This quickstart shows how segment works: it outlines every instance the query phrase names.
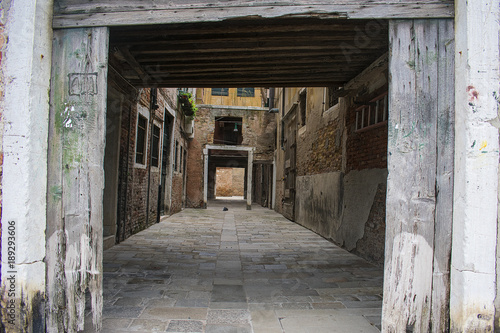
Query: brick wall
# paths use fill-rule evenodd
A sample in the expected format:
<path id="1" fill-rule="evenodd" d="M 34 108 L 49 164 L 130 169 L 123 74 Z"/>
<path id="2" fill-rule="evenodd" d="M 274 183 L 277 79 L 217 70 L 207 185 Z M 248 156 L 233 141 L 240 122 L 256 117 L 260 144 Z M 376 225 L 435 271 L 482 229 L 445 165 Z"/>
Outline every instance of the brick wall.
<path id="1" fill-rule="evenodd" d="M 187 186 L 187 200 L 186 205 L 189 207 L 203 207 L 203 197 L 204 181 L 203 176 L 204 164 L 203 149 L 208 144 L 212 144 L 215 127 L 215 117 L 241 117 L 243 125 L 242 128 L 243 141 L 241 145 L 255 147 L 254 160 L 272 161 L 274 150 L 274 134 L 276 123 L 275 115 L 270 114 L 265 110 L 225 108 L 223 107 L 200 107 L 195 118 L 195 135 L 193 140 L 189 144 Z"/>
<path id="2" fill-rule="evenodd" d="M 168 104 L 174 104 L 175 93 L 165 92 L 158 90 L 157 99 L 158 108 L 151 114 L 149 114 L 150 104 L 150 88 L 140 89 L 136 97 L 129 91 L 125 92 L 123 97 L 127 100 L 122 111 L 120 149 L 118 215 L 122 228 L 120 237 L 121 241 L 157 222 L 157 211 L 159 195 L 159 187 L 161 179 L 161 139 L 160 143 L 160 158 L 158 167 L 150 166 L 151 149 L 150 145 L 152 132 L 151 117 L 153 117 L 155 126 L 160 125 L 161 138 L 163 135 L 163 128 L 164 110 Z M 145 165 L 138 165 L 135 160 L 137 129 L 137 122 L 139 109 L 149 115 L 147 142 L 146 140 L 147 152 L 145 159 Z M 182 172 L 174 172 L 172 181 L 172 203 L 169 213 L 174 213 L 180 211 L 182 207 Z M 174 126 L 175 130 L 173 140 L 177 140 L 186 148 L 186 141 L 182 137 L 180 128 L 182 120 L 177 118 Z M 167 186 L 170 186 L 170 180 L 167 180 Z"/>
<path id="3" fill-rule="evenodd" d="M 298 120 L 296 140 L 296 175 L 295 218 L 296 222 L 309 228 L 347 248 L 376 263 L 383 262 L 385 239 L 385 200 L 387 157 L 387 122 L 382 122 L 356 131 L 356 110 L 363 104 L 368 104 L 376 100 L 387 91 L 387 57 L 381 57 L 359 75 L 344 86 L 347 95 L 340 98 L 338 104 L 330 108 L 325 105 L 327 89 L 321 88 L 286 88 L 284 100 L 280 88 L 277 94 L 276 105 L 280 105 L 280 113 L 276 115 L 280 125 L 277 131 L 279 143 L 281 139 L 281 122 L 282 112 L 296 112 L 295 116 Z M 285 151 L 279 148 L 276 152 L 276 173 L 277 177 L 275 210 L 283 214 L 285 178 Z M 300 94 L 306 93 L 305 120 L 300 101 Z M 287 114 L 287 120 L 293 119 L 293 114 Z M 324 183 L 332 185 L 321 188 Z M 283 110 L 283 99 L 286 105 Z M 356 204 L 361 200 L 363 205 Z"/>
<path id="4" fill-rule="evenodd" d="M 358 170 L 378 168 L 383 169 L 387 168 L 387 139 L 388 137 L 387 122 L 384 122 L 356 131 L 356 117 L 355 106 L 351 106 L 347 112 L 346 121 L 346 125 L 348 133 L 347 144 L 347 163 L 346 172 L 353 170 Z M 369 94 L 364 94 L 356 97 L 357 100 L 368 101 L 381 94 L 387 91 L 387 84 L 382 87 L 377 89 Z"/>
<path id="5" fill-rule="evenodd" d="M 184 196 L 184 177 L 187 177 L 187 166 L 185 164 L 189 158 L 188 150 L 189 146 L 189 142 L 183 134 L 184 118 L 180 111 L 177 113 L 174 125 L 173 146 L 173 152 L 175 156 L 176 141 L 178 143 L 177 156 L 177 169 L 174 168 L 172 177 L 171 200 L 170 215 L 179 212 L 186 204 Z M 172 163 L 176 160 L 174 155 Z M 184 155 L 188 154 L 186 158 Z"/>
<path id="6" fill-rule="evenodd" d="M 303 144 L 304 139 L 299 143 L 297 165 L 298 176 L 306 175 L 310 175 L 335 171 L 340 171 L 342 168 L 342 124 L 337 117 L 318 129 L 314 135 L 308 135 L 309 144 Z"/>
<path id="7" fill-rule="evenodd" d="M 216 196 L 228 197 L 233 196 L 244 196 L 244 177 L 245 173 L 244 169 L 240 168 L 230 168 L 218 167 L 216 173 Z"/>

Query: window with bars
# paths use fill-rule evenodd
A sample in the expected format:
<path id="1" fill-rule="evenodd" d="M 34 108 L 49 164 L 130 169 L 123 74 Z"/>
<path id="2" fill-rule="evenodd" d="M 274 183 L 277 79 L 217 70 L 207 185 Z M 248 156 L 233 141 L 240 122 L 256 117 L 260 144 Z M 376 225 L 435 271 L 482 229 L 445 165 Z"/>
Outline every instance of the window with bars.
<path id="1" fill-rule="evenodd" d="M 147 118 L 139 114 L 138 117 L 137 127 L 136 148 L 136 160 L 135 158 L 136 163 L 140 164 L 145 165 L 146 140 L 147 130 Z"/>
<path id="2" fill-rule="evenodd" d="M 229 94 L 229 88 L 212 88 L 212 92 L 211 90 L 212 96 L 228 96 Z"/>
<path id="3" fill-rule="evenodd" d="M 253 88 L 237 88 L 237 97 L 254 97 L 255 95 L 255 89 Z"/>
<path id="4" fill-rule="evenodd" d="M 155 167 L 159 167 L 159 158 L 160 138 L 160 127 L 156 125 L 153 124 L 153 131 L 152 133 L 153 137 L 152 148 L 151 165 Z"/>
<path id="5" fill-rule="evenodd" d="M 385 93 L 372 100 L 368 103 L 359 107 L 355 110 L 356 114 L 356 124 L 355 129 L 356 131 L 364 129 L 387 121 L 388 103 L 388 95 L 389 94 Z"/>

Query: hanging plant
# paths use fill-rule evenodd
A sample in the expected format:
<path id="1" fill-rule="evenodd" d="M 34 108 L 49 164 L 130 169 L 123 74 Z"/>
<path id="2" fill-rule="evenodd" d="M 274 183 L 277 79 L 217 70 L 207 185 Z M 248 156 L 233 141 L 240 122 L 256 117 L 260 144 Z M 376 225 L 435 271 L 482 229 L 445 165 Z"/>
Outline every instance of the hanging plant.
<path id="1" fill-rule="evenodd" d="M 191 93 L 183 91 L 179 91 L 179 93 L 178 97 L 181 108 L 185 115 L 191 119 L 192 119 L 196 116 L 196 112 L 198 109 L 196 106 Z"/>

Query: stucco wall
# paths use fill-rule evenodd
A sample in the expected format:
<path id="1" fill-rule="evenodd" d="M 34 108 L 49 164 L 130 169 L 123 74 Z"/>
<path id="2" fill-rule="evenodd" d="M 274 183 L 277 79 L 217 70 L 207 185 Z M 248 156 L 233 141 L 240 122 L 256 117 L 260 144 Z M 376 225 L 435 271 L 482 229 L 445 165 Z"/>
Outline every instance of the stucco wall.
<path id="1" fill-rule="evenodd" d="M 216 96 L 212 95 L 212 88 L 202 88 L 197 90 L 196 99 L 196 104 L 217 105 L 225 105 L 242 106 L 263 107 L 264 103 L 267 99 L 267 90 L 263 88 L 254 88 L 254 97 L 245 97 L 237 96 L 237 88 L 228 88 L 228 96 Z"/>
<path id="2" fill-rule="evenodd" d="M 297 177 L 296 216 L 297 222 L 325 237 L 330 238 L 341 227 L 342 219 L 341 219 L 343 199 L 343 177 L 341 172 L 334 172 L 332 173 L 325 173 L 307 176 L 301 176 Z"/>
<path id="3" fill-rule="evenodd" d="M 3 25 L 0 35 L 3 45 L 1 49 L 1 86 L 0 111 L 1 115 L 0 124 L 3 162 L 2 169 L 2 263 L 12 261 L 7 256 L 6 228 L 10 225 L 15 227 L 15 254 L 14 267 L 2 266 L 2 320 L 6 325 L 6 332 L 44 331 L 44 307 L 46 266 L 44 261 L 46 245 L 45 233 L 46 227 L 47 164 L 49 93 L 52 46 L 52 1 L 1 1 L 1 21 Z M 15 306 L 15 313 L 13 323 L 6 323 L 6 301 Z M 5 277 L 8 269 L 16 271 L 15 278 L 8 281 Z M 13 286 L 14 294 L 7 294 Z"/>

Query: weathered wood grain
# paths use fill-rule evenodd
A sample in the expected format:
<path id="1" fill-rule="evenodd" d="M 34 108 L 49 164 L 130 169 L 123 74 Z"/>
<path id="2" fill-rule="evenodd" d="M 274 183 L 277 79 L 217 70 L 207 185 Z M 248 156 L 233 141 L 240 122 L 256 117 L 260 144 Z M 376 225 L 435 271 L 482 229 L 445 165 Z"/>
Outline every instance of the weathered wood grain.
<path id="1" fill-rule="evenodd" d="M 454 84 L 455 76 L 454 55 L 455 51 L 454 34 L 454 22 L 450 20 L 440 20 L 438 34 L 438 46 L 439 50 L 438 65 L 438 88 L 437 151 L 437 170 L 436 187 L 437 193 L 435 227 L 434 260 L 434 266 L 432 292 L 432 306 L 431 313 L 432 331 L 439 332 L 446 332 L 450 329 L 449 317 L 450 295 L 450 265 L 452 234 L 453 208 L 453 200 L 455 136 L 454 130 L 455 120 L 455 113 Z"/>
<path id="2" fill-rule="evenodd" d="M 387 221 L 383 317 L 383 329 L 388 332 L 427 332 L 432 327 L 446 327 L 446 316 L 436 316 L 436 312 L 448 309 L 447 295 L 450 286 L 446 282 L 449 268 L 446 263 L 450 260 L 449 245 L 451 241 L 451 215 L 446 216 L 451 206 L 451 194 L 450 171 L 453 167 L 453 150 L 445 152 L 439 146 L 444 139 L 445 149 L 453 147 L 453 124 L 449 110 L 444 110 L 444 103 L 453 100 L 452 79 L 449 72 L 454 67 L 440 57 L 454 58 L 446 50 L 450 42 L 449 22 L 444 20 L 407 20 L 403 21 L 392 21 L 390 25 L 390 71 L 388 161 Z M 438 37 L 443 24 L 443 39 Z M 431 327 L 431 313 L 433 313 L 433 321 Z M 437 297 L 434 305 L 433 294 Z"/>
<path id="3" fill-rule="evenodd" d="M 284 1 L 267 1 L 263 0 L 241 1 L 227 1 L 223 0 L 206 2 L 200 0 L 190 1 L 140 1 L 136 0 L 115 2 L 111 0 L 85 1 L 60 0 L 55 2 L 54 9 L 55 13 L 53 24 L 53 28 L 93 26 L 116 26 L 150 24 L 165 24 L 189 22 L 206 22 L 248 17 L 261 18 L 296 17 L 343 18 L 424 18 L 453 17 L 454 13 L 453 0 L 435 0 L 421 1 L 411 0 L 401 1 L 397 0 L 387 1 L 353 0 L 320 1 L 316 0 Z"/>
<path id="4" fill-rule="evenodd" d="M 52 73 L 50 103 L 49 161 L 47 219 L 47 292 L 48 296 L 47 331 L 54 332 L 75 332 L 83 329 L 85 310 L 85 294 L 87 289 L 91 293 L 94 324 L 96 328 L 100 327 L 102 308 L 102 248 L 103 208 L 102 210 L 104 180 L 103 167 L 105 139 L 105 120 L 107 81 L 108 43 L 108 28 L 87 28 L 82 29 L 59 30 L 54 32 Z"/>

